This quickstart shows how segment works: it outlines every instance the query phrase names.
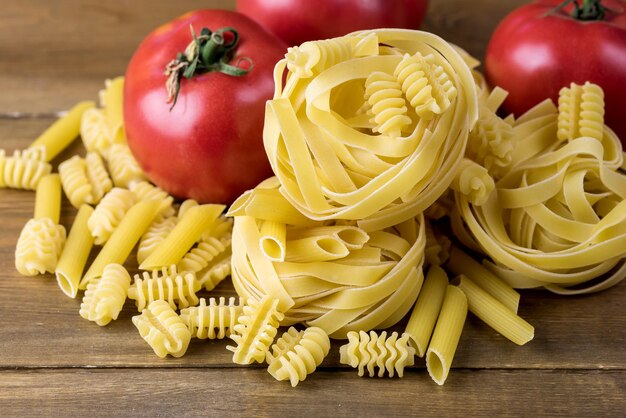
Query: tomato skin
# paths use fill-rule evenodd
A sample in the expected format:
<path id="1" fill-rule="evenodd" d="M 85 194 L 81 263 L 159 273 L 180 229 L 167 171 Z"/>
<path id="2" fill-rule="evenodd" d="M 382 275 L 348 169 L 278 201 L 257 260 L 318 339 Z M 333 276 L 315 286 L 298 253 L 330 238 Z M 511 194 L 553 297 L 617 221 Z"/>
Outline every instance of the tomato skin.
<path id="1" fill-rule="evenodd" d="M 290 46 L 299 45 L 306 41 L 332 38 L 363 29 L 390 28 L 395 27 L 402 28 L 417 29 L 423 20 L 429 0 L 277 0 L 237 0 L 236 10 L 256 20 L 281 38 Z"/>
<path id="2" fill-rule="evenodd" d="M 272 174 L 264 149 L 262 138 L 265 103 L 274 93 L 273 70 L 275 63 L 283 57 L 287 47 L 282 41 L 245 16 L 232 11 L 218 10 L 198 10 L 184 15 L 156 29 L 143 40 L 131 60 L 126 73 L 124 93 L 124 117 L 126 133 L 131 150 L 149 179 L 157 185 L 179 198 L 192 198 L 204 203 L 230 203 L 244 191 L 251 188 Z M 191 40 L 190 23 L 198 34 L 203 27 L 215 30 L 229 26 L 239 31 L 240 41 L 230 65 L 236 65 L 238 57 L 248 57 L 255 65 L 250 72 L 240 78 L 213 71 L 188 79 L 182 79 L 177 104 L 170 110 L 171 103 L 167 103 L 164 68 L 179 52 L 183 52 Z"/>
<path id="3" fill-rule="evenodd" d="M 571 6 L 562 11 L 550 12 L 563 1 L 560 0 L 548 1 L 537 1 L 521 7 L 509 14 L 497 27 L 488 46 L 485 60 L 487 80 L 492 86 L 497 85 L 510 92 L 503 109 L 518 116 L 536 104 L 548 97 L 557 102 L 559 90 L 573 82 L 581 84 L 588 80 L 604 88 L 606 108 L 606 124 L 615 131 L 624 144 L 626 140 L 626 119 L 624 112 L 626 101 L 626 3 L 614 0 L 602 2 L 610 10 L 603 21 L 578 21 L 568 15 Z"/>

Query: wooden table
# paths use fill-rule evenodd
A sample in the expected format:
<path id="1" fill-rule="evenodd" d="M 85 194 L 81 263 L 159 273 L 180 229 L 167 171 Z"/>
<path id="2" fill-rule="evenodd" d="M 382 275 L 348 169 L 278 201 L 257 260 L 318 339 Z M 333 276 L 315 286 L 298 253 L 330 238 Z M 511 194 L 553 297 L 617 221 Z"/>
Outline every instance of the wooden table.
<path id="1" fill-rule="evenodd" d="M 20 277 L 14 267 L 14 247 L 21 228 L 31 215 L 35 193 L 0 189 L 0 416 L 44 415 L 204 415 L 359 416 L 404 415 L 437 416 L 460 415 L 563 415 L 612 416 L 626 413 L 626 283 L 607 291 L 586 297 L 561 298 L 542 291 L 523 291 L 520 314 L 536 327 L 535 340 L 523 347 L 514 346 L 470 314 L 448 382 L 441 388 L 430 380 L 422 359 L 400 379 L 359 378 L 354 370 L 338 364 L 338 342 L 317 372 L 293 390 L 288 383 L 275 381 L 261 366 L 241 367 L 232 364 L 226 341 L 193 341 L 186 356 L 180 359 L 158 359 L 140 337 L 130 320 L 136 309 L 128 302 L 119 320 L 102 328 L 78 316 L 80 300 L 71 300 L 62 294 L 52 276 Z M 153 27 L 186 11 L 202 7 L 232 7 L 234 1 L 66 0 L 3 1 L 0 21 L 0 147 L 9 150 L 25 147 L 63 111 L 79 100 L 94 99 L 104 80 L 121 74 L 136 45 Z M 483 57 L 486 42 L 497 20 L 522 1 L 483 0 L 470 3 L 460 0 L 433 0 L 425 27 Z M 65 200 L 61 221 L 68 226 L 75 212 Z M 58 162 L 80 149 L 78 145 L 58 158 Z M 221 286 L 218 294 L 232 292 L 230 286 Z"/>

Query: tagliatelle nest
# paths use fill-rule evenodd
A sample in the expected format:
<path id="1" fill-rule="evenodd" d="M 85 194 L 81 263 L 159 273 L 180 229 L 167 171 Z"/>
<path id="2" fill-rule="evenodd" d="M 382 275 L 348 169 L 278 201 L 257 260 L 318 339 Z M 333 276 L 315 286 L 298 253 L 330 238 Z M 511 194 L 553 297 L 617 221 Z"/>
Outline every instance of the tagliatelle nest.
<path id="1" fill-rule="evenodd" d="M 468 136 L 478 117 L 478 97 L 472 72 L 457 49 L 436 36 L 425 32 L 396 29 L 357 32 L 340 38 L 305 43 L 289 49 L 285 59 L 278 63 L 275 72 L 276 91 L 273 99 L 267 103 L 264 137 L 265 146 L 273 170 L 280 182 L 280 191 L 301 213 L 314 220 L 346 219 L 355 221 L 366 231 L 380 230 L 412 218 L 426 209 L 449 187 L 464 155 Z"/>

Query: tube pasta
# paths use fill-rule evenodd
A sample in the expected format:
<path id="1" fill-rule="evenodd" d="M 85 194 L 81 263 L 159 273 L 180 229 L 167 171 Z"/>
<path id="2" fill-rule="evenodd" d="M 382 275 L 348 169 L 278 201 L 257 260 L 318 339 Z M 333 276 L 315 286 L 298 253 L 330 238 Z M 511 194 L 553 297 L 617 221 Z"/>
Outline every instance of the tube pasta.
<path id="1" fill-rule="evenodd" d="M 404 332 L 409 338 L 408 340 L 411 346 L 415 348 L 417 356 L 423 357 L 426 351 L 442 306 L 448 282 L 448 278 L 446 274 L 439 266 L 433 265 L 429 270 Z"/>
<path id="2" fill-rule="evenodd" d="M 461 250 L 457 247 L 453 247 L 450 258 L 446 267 L 455 275 L 462 275 L 466 276 L 513 312 L 517 314 L 520 298 L 520 294 L 505 282 L 501 279 Z"/>
<path id="3" fill-rule="evenodd" d="M 285 261 L 286 233 L 286 224 L 274 221 L 263 221 L 260 229 L 261 237 L 259 245 L 264 256 L 272 261 Z"/>
<path id="4" fill-rule="evenodd" d="M 503 336 L 518 345 L 523 345 L 534 338 L 534 327 L 520 317 L 488 293 L 466 277 L 462 275 L 454 279 L 453 283 L 459 287 L 467 297 L 467 303 L 470 311 Z"/>
<path id="5" fill-rule="evenodd" d="M 140 265 L 140 269 L 154 269 L 179 263 L 190 249 L 201 237 L 204 231 L 211 227 L 211 226 L 223 211 L 225 207 L 224 205 L 200 205 L 190 209 L 163 241 L 159 245 Z"/>
<path id="6" fill-rule="evenodd" d="M 46 150 L 42 147 L 35 147 L 22 151 L 15 150 L 12 156 L 7 156 L 5 150 L 0 149 L 0 188 L 9 188 L 29 190 L 35 190 L 41 178 L 51 173 L 52 169 L 51 165 L 46 162 Z"/>
<path id="7" fill-rule="evenodd" d="M 98 245 L 102 245 L 108 240 L 112 233 L 121 221 L 130 208 L 136 203 L 135 196 L 132 192 L 126 189 L 122 189 L 116 187 L 104 196 L 89 219 L 88 226 L 91 234 L 94 238 L 94 243 Z"/>
<path id="8" fill-rule="evenodd" d="M 65 245 L 62 252 L 55 270 L 55 274 L 60 288 L 68 297 L 75 298 L 77 294 L 82 274 L 93 245 L 94 241 L 88 227 L 88 221 L 93 211 L 92 207 L 85 204 L 80 207 L 72 225 Z"/>
<path id="9" fill-rule="evenodd" d="M 129 274 L 123 266 L 119 264 L 110 264 L 105 267 L 101 277 L 96 278 L 88 284 L 87 288 L 84 294 L 79 314 L 87 320 L 96 322 L 99 326 L 105 326 L 112 320 L 116 320 L 124 305 L 131 279 Z"/>
<path id="10" fill-rule="evenodd" d="M 455 49 L 436 36 L 422 32 L 393 29 L 357 32 L 334 40 L 311 42 L 290 49 L 285 59 L 277 64 L 275 73 L 276 93 L 267 105 L 264 138 L 265 147 L 274 172 L 280 183 L 279 192 L 302 214 L 313 220 L 357 220 L 358 225 L 366 231 L 380 230 L 412 218 L 432 204 L 450 185 L 463 156 L 468 134 L 477 119 L 478 99 L 471 70 Z M 352 88 L 376 72 L 392 74 L 400 85 L 403 95 L 416 110 L 407 114 L 411 119 L 410 131 L 403 137 L 372 132 L 373 125 L 365 128 L 361 114 L 366 99 L 355 100 L 363 89 Z M 260 192 L 252 192 L 241 197 L 229 214 L 236 216 L 245 214 L 251 200 Z M 390 97 L 397 97 L 397 84 L 394 84 L 393 93 Z M 385 44 L 384 54 L 380 53 L 379 44 Z M 282 80 L 285 67 L 287 74 L 284 86 Z M 414 72 L 412 66 L 419 67 L 419 73 Z"/>
<path id="11" fill-rule="evenodd" d="M 106 153 L 106 157 L 110 174 L 115 186 L 120 187 L 128 187 L 131 183 L 145 181 L 145 176 L 137 161 L 132 154 L 129 147 L 125 144 L 112 144 L 108 149 Z"/>
<path id="12" fill-rule="evenodd" d="M 103 247 L 83 277 L 79 285 L 79 289 L 85 289 L 90 280 L 101 275 L 106 265 L 114 263 L 123 264 L 141 237 L 158 214 L 161 208 L 158 201 L 149 201 L 137 202 L 126 214 L 107 242 Z"/>
<path id="13" fill-rule="evenodd" d="M 426 355 L 426 364 L 428 372 L 432 379 L 439 385 L 443 385 L 449 373 L 463 328 L 467 314 L 468 306 L 467 300 L 463 292 L 458 288 L 454 286 L 448 285 L 446 289 L 444 300 Z"/>
<path id="14" fill-rule="evenodd" d="M 289 379 L 292 387 L 295 387 L 300 381 L 305 380 L 307 376 L 315 371 L 316 367 L 320 365 L 330 350 L 330 341 L 328 336 L 321 328 L 311 327 L 299 332 L 294 327 L 290 327 L 276 342 L 268 352 L 266 357 L 269 365 L 268 371 L 276 380 L 285 380 Z"/>
<path id="15" fill-rule="evenodd" d="M 185 308 L 196 305 L 200 302 L 195 293 L 200 289 L 200 284 L 196 279 L 195 274 L 188 272 L 179 272 L 174 264 L 170 268 L 165 267 L 160 270 L 153 270 L 151 275 L 145 271 L 141 277 L 138 273 L 134 277 L 134 281 L 128 292 L 129 299 L 135 300 L 138 311 L 141 312 L 148 305 L 157 300 L 165 300 L 174 310 L 178 304 L 178 308 Z"/>
<path id="16" fill-rule="evenodd" d="M 164 358 L 168 353 L 174 357 L 182 357 L 185 353 L 191 339 L 191 333 L 182 320 L 170 306 L 165 301 L 157 300 L 149 305 L 147 309 L 144 309 L 141 315 L 133 316 L 132 321 L 142 337 L 151 347 L 157 356 Z"/>
<path id="17" fill-rule="evenodd" d="M 59 223 L 61 204 L 61 184 L 59 174 L 50 174 L 43 177 L 38 184 L 37 188 L 34 213 L 34 219 L 48 218 L 55 224 Z"/>
<path id="18" fill-rule="evenodd" d="M 73 142 L 79 135 L 82 115 L 89 109 L 93 108 L 96 105 L 90 101 L 85 101 L 77 104 L 64 116 L 58 120 L 45 131 L 31 144 L 29 148 L 43 147 L 46 151 L 46 161 L 51 161 Z"/>
<path id="19" fill-rule="evenodd" d="M 385 371 L 391 379 L 396 373 L 401 379 L 403 376 L 404 368 L 414 364 L 415 349 L 408 342 L 409 337 L 405 333 L 398 339 L 398 332 L 393 332 L 388 338 L 385 330 L 379 336 L 375 331 L 370 331 L 369 334 L 363 331 L 358 332 L 352 331 L 347 334 L 348 343 L 340 347 L 340 363 L 349 365 L 354 368 L 358 368 L 358 375 L 363 378 L 366 367 L 370 378 L 376 376 L 375 368 L 378 368 L 378 377 L 384 377 Z"/>
<path id="20" fill-rule="evenodd" d="M 222 339 L 228 336 L 227 331 L 231 333 L 242 310 L 243 303 L 240 298 L 237 304 L 234 297 L 230 297 L 227 304 L 225 297 L 220 297 L 219 302 L 214 298 L 208 299 L 208 304 L 206 298 L 201 298 L 198 306 L 181 309 L 180 317 L 186 325 L 190 331 L 192 336 L 199 339 Z"/>

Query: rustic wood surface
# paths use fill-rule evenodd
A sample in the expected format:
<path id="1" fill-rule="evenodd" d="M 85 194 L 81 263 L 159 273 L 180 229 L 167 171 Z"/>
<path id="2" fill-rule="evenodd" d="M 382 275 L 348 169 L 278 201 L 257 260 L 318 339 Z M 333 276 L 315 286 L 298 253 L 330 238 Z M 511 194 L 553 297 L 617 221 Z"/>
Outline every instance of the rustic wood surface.
<path id="1" fill-rule="evenodd" d="M 14 267 L 14 249 L 20 230 L 33 213 L 34 193 L 0 189 L 0 416 L 51 415 L 135 415 L 154 416 L 179 415 L 311 416 L 452 415 L 512 415 L 617 416 L 626 411 L 626 283 L 596 295 L 566 299 L 540 291 L 523 291 L 520 314 L 536 327 L 535 340 L 523 347 L 515 347 L 470 314 L 448 382 L 440 388 L 429 379 L 422 359 L 405 373 L 405 379 L 360 379 L 355 371 L 339 364 L 337 342 L 318 372 L 292 390 L 288 383 L 275 381 L 261 366 L 241 367 L 232 364 L 226 341 L 193 341 L 186 356 L 180 359 L 158 359 L 138 335 L 129 318 L 137 312 L 130 301 L 116 322 L 102 328 L 78 316 L 79 301 L 64 296 L 51 275 L 33 278 L 19 276 Z M 95 97 L 105 79 L 121 74 L 135 47 L 150 29 L 188 10 L 203 7 L 232 8 L 234 1 L 66 0 L 3 1 L 0 28 L 0 148 L 11 150 L 25 147 L 63 111 L 77 101 Z M 460 0 L 432 0 L 425 28 L 441 35 L 481 58 L 490 34 L 498 20 L 522 1 L 485 0 L 470 3 Z M 65 201 L 61 221 L 68 227 L 75 210 Z M 217 289 L 216 294 L 233 294 L 227 282 Z M 81 150 L 77 144 L 56 160 Z"/>

